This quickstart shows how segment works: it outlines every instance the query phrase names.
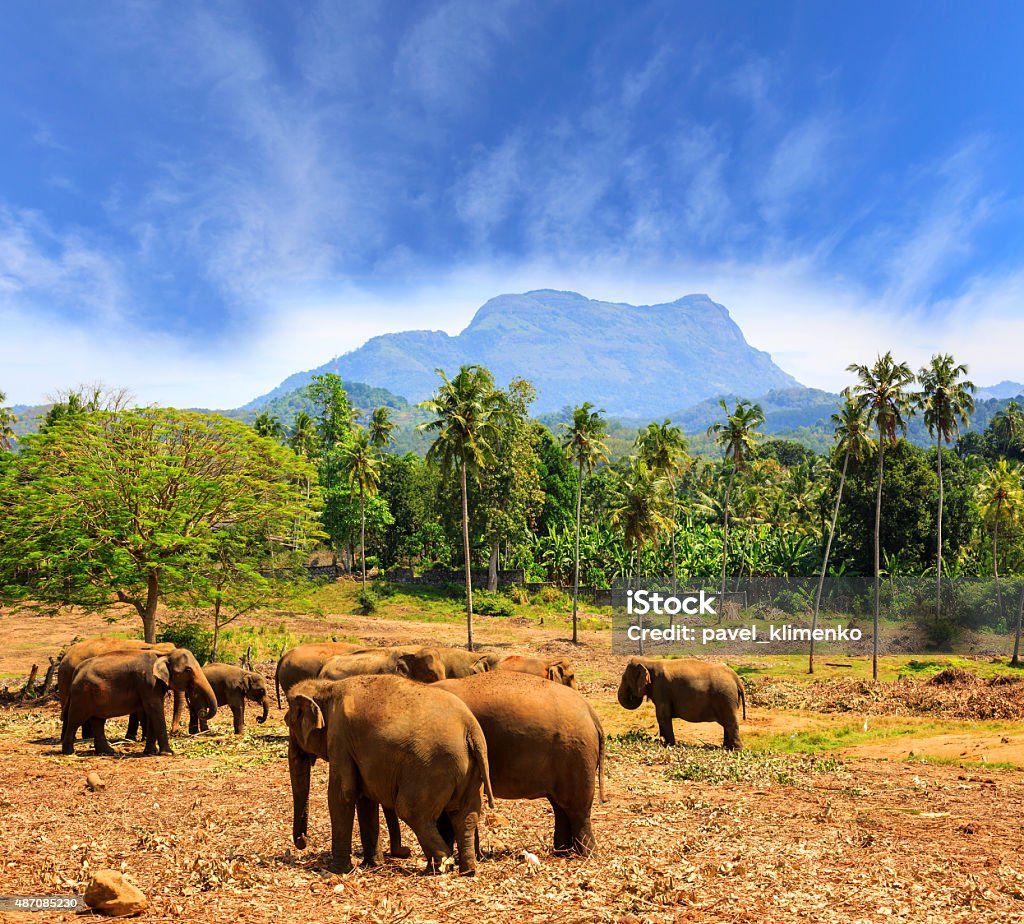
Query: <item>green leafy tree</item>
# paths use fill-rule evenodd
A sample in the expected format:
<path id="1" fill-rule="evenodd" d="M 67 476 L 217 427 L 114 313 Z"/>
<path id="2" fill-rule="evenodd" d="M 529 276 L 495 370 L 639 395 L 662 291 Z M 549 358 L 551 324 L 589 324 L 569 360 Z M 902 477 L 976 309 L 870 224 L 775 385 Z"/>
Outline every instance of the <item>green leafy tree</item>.
<path id="1" fill-rule="evenodd" d="M 620 480 L 616 503 L 611 512 L 611 523 L 622 531 L 626 547 L 635 557 L 634 578 L 639 576 L 640 553 L 646 544 L 656 544 L 661 533 L 671 531 L 674 523 L 669 512 L 668 482 L 666 477 L 655 470 L 641 457 L 633 457 Z"/>
<path id="2" fill-rule="evenodd" d="M 960 437 L 960 426 L 969 427 L 970 416 L 974 411 L 974 384 L 965 378 L 968 370 L 964 364 L 956 364 L 950 354 L 938 354 L 933 356 L 929 365 L 922 368 L 917 376 L 922 390 L 915 397 L 917 408 L 922 413 L 927 430 L 936 440 L 936 449 L 938 484 L 937 530 L 936 537 L 936 621 L 941 617 L 942 593 L 944 485 L 943 470 L 943 443 L 949 444 Z"/>
<path id="3" fill-rule="evenodd" d="M 636 447 L 640 455 L 655 472 L 667 478 L 671 495 L 672 507 L 671 511 L 673 522 L 677 521 L 678 503 L 676 480 L 681 473 L 687 461 L 687 443 L 681 429 L 672 425 L 670 420 L 666 419 L 662 425 L 652 422 L 637 436 Z M 678 576 L 676 545 L 676 528 L 672 528 L 671 537 L 672 577 L 672 591 L 676 594 L 678 583 Z"/>
<path id="4" fill-rule="evenodd" d="M 186 595 L 195 571 L 223 553 L 232 530 L 262 536 L 267 544 L 285 540 L 294 521 L 315 515 L 300 486 L 306 476 L 306 464 L 290 452 L 258 437 L 248 426 L 222 417 L 163 409 L 142 409 L 115 412 L 92 412 L 59 420 L 41 433 L 27 438 L 0 502 L 8 527 L 0 553 L 0 572 L 7 576 L 7 591 L 49 605 L 75 604 L 98 611 L 116 601 L 133 605 L 142 620 L 146 641 L 155 641 L 157 607 L 161 600 Z"/>
<path id="5" fill-rule="evenodd" d="M 550 529 L 561 530 L 570 526 L 574 521 L 578 479 L 575 468 L 548 428 L 537 421 L 532 421 L 537 459 L 538 475 L 543 493 L 543 505 L 537 518 L 536 531 L 538 535 L 547 534 Z"/>
<path id="6" fill-rule="evenodd" d="M 907 390 L 915 379 L 907 363 L 896 363 L 890 351 L 878 357 L 873 365 L 851 364 L 846 370 L 857 375 L 858 381 L 850 392 L 865 401 L 870 422 L 878 427 L 878 475 L 874 537 L 873 679 L 877 679 L 878 673 L 877 663 L 880 601 L 881 547 L 881 520 L 885 451 L 886 445 L 894 446 L 899 432 L 906 433 L 906 420 L 912 412 L 910 395 Z"/>
<path id="7" fill-rule="evenodd" d="M 443 381 L 432 398 L 418 405 L 434 415 L 434 419 L 420 425 L 419 429 L 437 433 L 426 458 L 445 472 L 456 472 L 460 483 L 462 506 L 461 510 L 466 591 L 467 633 L 467 649 L 473 650 L 472 589 L 468 485 L 470 475 L 477 479 L 482 472 L 494 459 L 493 448 L 497 440 L 505 408 L 504 396 L 495 388 L 493 377 L 487 368 L 477 365 L 464 365 L 450 381 L 442 369 L 436 370 Z"/>
<path id="8" fill-rule="evenodd" d="M 277 442 L 282 442 L 285 437 L 285 431 L 280 419 L 277 415 L 271 414 L 266 411 L 262 411 L 255 419 L 253 423 L 253 428 L 258 435 L 262 437 L 271 439 Z"/>
<path id="9" fill-rule="evenodd" d="M 361 580 L 364 590 L 366 585 L 366 558 L 365 549 L 366 527 L 365 506 L 366 498 L 376 495 L 380 482 L 380 462 L 368 431 L 359 429 L 342 450 L 343 465 L 350 488 L 358 491 L 360 512 L 360 546 Z"/>
<path id="10" fill-rule="evenodd" d="M 870 424 L 863 399 L 853 398 L 848 389 L 844 394 L 844 400 L 837 412 L 831 415 L 836 441 L 835 451 L 843 457 L 842 469 L 816 593 L 812 618 L 812 632 L 809 649 L 809 673 L 814 674 L 814 631 L 817 627 L 817 622 L 824 583 L 827 571 L 850 460 L 860 461 L 872 445 L 869 434 Z"/>
<path id="11" fill-rule="evenodd" d="M 370 441 L 373 447 L 379 450 L 385 450 L 392 441 L 395 425 L 390 416 L 390 409 L 385 406 L 380 406 L 373 411 L 368 426 Z"/>
<path id="12" fill-rule="evenodd" d="M 989 445 L 990 458 L 997 459 L 1001 457 L 1019 461 L 1024 459 L 1024 410 L 1016 400 L 1010 400 L 1002 411 L 994 415 L 986 429 L 986 438 Z"/>
<path id="13" fill-rule="evenodd" d="M 288 443 L 295 453 L 307 459 L 311 459 L 317 457 L 319 444 L 315 422 L 312 416 L 307 411 L 300 411 L 294 418 L 292 429 L 288 439 Z"/>
<path id="14" fill-rule="evenodd" d="M 738 401 L 734 410 L 731 414 L 723 398 L 719 403 L 726 416 L 725 421 L 712 424 L 708 429 L 708 433 L 723 450 L 725 460 L 732 463 L 723 503 L 723 544 L 721 570 L 721 596 L 724 601 L 726 586 L 726 574 L 728 554 L 729 510 L 731 495 L 736 474 L 744 470 L 748 459 L 754 454 L 757 440 L 762 436 L 758 429 L 764 422 L 764 414 L 760 405 L 745 401 Z"/>
<path id="15" fill-rule="evenodd" d="M 0 450 L 9 451 L 12 449 L 12 443 L 14 436 L 13 424 L 17 422 L 17 418 L 13 413 L 9 407 L 3 406 L 6 399 L 6 394 L 0 390 Z"/>
<path id="16" fill-rule="evenodd" d="M 581 513 L 584 476 L 591 474 L 600 462 L 607 462 L 607 422 L 601 415 L 603 411 L 595 411 L 589 401 L 573 409 L 572 424 L 563 426 L 565 430 L 563 448 L 576 466 L 578 479 L 576 505 L 574 569 L 572 608 L 572 643 L 578 645 L 578 606 L 579 586 Z"/>
<path id="17" fill-rule="evenodd" d="M 1016 464 L 1001 458 L 987 471 L 978 485 L 977 497 L 983 521 L 992 531 L 992 569 L 997 591 L 999 612 L 1004 613 L 999 571 L 999 546 L 1000 528 L 1006 529 L 1016 524 L 1024 507 L 1024 489 L 1021 482 L 1021 470 Z M 1015 641 L 1012 663 L 1017 664 L 1019 659 L 1020 620 L 1018 620 L 1018 629 Z"/>

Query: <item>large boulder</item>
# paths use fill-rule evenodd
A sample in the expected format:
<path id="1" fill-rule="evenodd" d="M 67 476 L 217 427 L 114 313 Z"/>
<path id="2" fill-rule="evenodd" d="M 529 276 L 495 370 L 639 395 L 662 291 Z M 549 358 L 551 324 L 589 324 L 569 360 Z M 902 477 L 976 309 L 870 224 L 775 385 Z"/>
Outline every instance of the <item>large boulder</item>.
<path id="1" fill-rule="evenodd" d="M 104 869 L 96 872 L 86 890 L 84 898 L 87 906 L 102 913 L 112 916 L 121 917 L 139 914 L 148 907 L 148 902 L 143 892 L 120 873 L 114 870 Z"/>

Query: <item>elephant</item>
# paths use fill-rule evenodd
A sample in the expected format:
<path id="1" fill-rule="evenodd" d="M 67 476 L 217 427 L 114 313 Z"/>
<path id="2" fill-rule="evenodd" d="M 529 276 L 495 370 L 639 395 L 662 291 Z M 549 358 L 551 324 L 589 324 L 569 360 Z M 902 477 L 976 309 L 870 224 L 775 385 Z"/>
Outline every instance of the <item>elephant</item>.
<path id="1" fill-rule="evenodd" d="M 188 649 L 176 648 L 167 654 L 151 651 L 116 652 L 98 655 L 81 663 L 72 678 L 68 698 L 62 709 L 62 754 L 73 755 L 75 729 L 88 719 L 94 720 L 94 746 L 97 754 L 114 754 L 105 736 L 105 719 L 140 712 L 147 722 L 145 754 L 171 754 L 164 712 L 164 699 L 168 689 L 191 695 L 195 702 L 205 702 L 208 720 L 218 711 L 216 696 L 194 656 Z"/>
<path id="2" fill-rule="evenodd" d="M 236 735 L 243 733 L 245 717 L 245 701 L 249 700 L 261 706 L 263 711 L 256 721 L 262 725 L 269 716 L 270 703 L 266 682 L 261 674 L 225 664 L 209 664 L 201 668 L 216 696 L 218 705 L 230 707 L 233 718 L 233 728 Z M 193 703 L 188 694 L 190 715 L 189 734 L 207 730 L 208 724 L 201 711 L 200 702 Z"/>
<path id="3" fill-rule="evenodd" d="M 563 684 L 573 689 L 577 689 L 574 670 L 570 662 L 565 659 L 553 660 L 549 661 L 541 658 L 512 655 L 499 660 L 492 666 L 492 670 L 501 671 L 512 671 L 530 674 Z"/>
<path id="4" fill-rule="evenodd" d="M 587 700 L 577 692 L 528 674 L 510 671 L 481 674 L 462 679 L 447 680 L 434 685 L 461 698 L 479 722 L 487 742 L 492 787 L 496 797 L 508 799 L 548 799 L 555 815 L 554 848 L 556 853 L 575 852 L 587 857 L 596 845 L 590 819 L 596 777 L 600 799 L 603 803 L 604 735 L 601 722 Z"/>
<path id="5" fill-rule="evenodd" d="M 135 639 L 125 639 L 105 637 L 95 637 L 80 641 L 68 647 L 60 661 L 57 672 L 58 695 L 62 708 L 66 703 L 74 672 L 82 662 L 97 655 L 119 651 L 133 651 L 150 650 L 165 654 L 174 650 L 175 645 L 171 643 L 149 643 Z M 176 732 L 184 707 L 184 701 L 180 693 L 175 693 L 171 732 Z M 138 728 L 138 717 L 133 715 L 130 719 L 127 738 L 135 739 Z M 92 737 L 90 724 L 86 722 L 82 727 L 83 739 Z"/>
<path id="6" fill-rule="evenodd" d="M 325 663 L 318 676 L 326 680 L 339 680 L 354 676 L 372 674 L 396 674 L 424 683 L 431 683 L 445 679 L 445 669 L 437 650 L 432 648 L 399 648 L 366 649 L 333 657 Z"/>
<path id="7" fill-rule="evenodd" d="M 625 667 L 618 690 L 618 700 L 621 706 L 630 710 L 638 708 L 646 697 L 654 704 L 660 734 L 667 747 L 675 744 L 672 720 L 676 718 L 689 722 L 716 722 L 724 728 L 724 749 L 739 750 L 742 746 L 739 730 L 739 714 L 746 718 L 744 685 L 736 672 L 724 664 L 691 659 L 667 660 L 633 657 Z"/>
<path id="8" fill-rule="evenodd" d="M 474 839 L 482 802 L 481 785 L 489 806 L 493 806 L 486 741 L 479 724 L 465 704 L 452 693 L 392 675 L 363 675 L 339 681 L 303 681 L 288 693 L 289 767 L 293 799 L 293 841 L 299 850 L 306 847 L 311 767 L 318 757 L 329 762 L 328 799 L 332 831 L 332 868 L 340 872 L 350 871 L 353 815 L 357 809 L 365 863 L 372 866 L 380 862 L 378 805 L 391 810 L 412 828 L 426 856 L 427 871 L 437 870 L 452 851 L 438 830 L 437 818 L 448 815 L 458 845 L 460 873 L 474 874 L 476 861 Z"/>
<path id="9" fill-rule="evenodd" d="M 491 666 L 488 653 L 471 652 L 461 648 L 442 647 L 437 650 L 445 669 L 445 679 L 451 679 L 465 677 L 490 670 Z"/>
<path id="10" fill-rule="evenodd" d="M 278 662 L 275 673 L 275 685 L 278 708 L 282 707 L 281 692 L 283 688 L 286 695 L 291 687 L 302 680 L 315 679 L 326 662 L 333 656 L 366 649 L 364 645 L 340 642 L 312 643 L 299 645 L 283 653 Z"/>

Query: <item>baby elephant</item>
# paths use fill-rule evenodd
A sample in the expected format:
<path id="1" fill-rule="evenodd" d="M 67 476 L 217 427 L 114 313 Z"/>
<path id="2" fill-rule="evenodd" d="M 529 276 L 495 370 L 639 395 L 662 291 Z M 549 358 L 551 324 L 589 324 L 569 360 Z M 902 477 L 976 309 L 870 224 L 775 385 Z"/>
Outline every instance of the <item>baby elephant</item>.
<path id="1" fill-rule="evenodd" d="M 660 734 L 665 744 L 671 746 L 675 744 L 672 721 L 676 718 L 695 723 L 716 722 L 724 728 L 724 748 L 737 751 L 742 747 L 739 730 L 740 709 L 745 720 L 745 691 L 739 676 L 725 664 L 707 662 L 695 659 L 664 660 L 635 657 L 630 659 L 623 673 L 618 691 L 618 701 L 625 709 L 637 709 L 646 697 L 654 704 Z"/>
<path id="2" fill-rule="evenodd" d="M 235 734 L 242 734 L 244 730 L 246 699 L 262 706 L 262 714 L 256 718 L 261 725 L 268 719 L 270 704 L 267 687 L 264 679 L 260 674 L 230 665 L 217 663 L 205 665 L 202 670 L 216 696 L 218 706 L 228 706 L 232 712 Z M 200 702 L 194 702 L 193 697 L 189 696 L 189 733 L 194 734 L 201 730 L 206 732 L 208 724 Z"/>
<path id="3" fill-rule="evenodd" d="M 418 647 L 401 647 L 362 649 L 350 653 L 336 655 L 328 660 L 320 671 L 318 677 L 325 680 L 338 680 L 361 675 L 395 674 L 424 683 L 431 683 L 445 679 L 445 668 L 436 648 Z"/>
<path id="4" fill-rule="evenodd" d="M 485 789 L 489 805 L 493 805 L 486 742 L 481 727 L 465 704 L 451 693 L 392 675 L 367 675 L 336 681 L 303 681 L 289 690 L 286 720 L 289 730 L 289 766 L 293 798 L 293 841 L 300 850 L 306 846 L 311 768 L 317 757 L 329 762 L 328 799 L 332 831 L 332 865 L 338 872 L 350 871 L 353 817 L 357 809 L 366 866 L 380 862 L 379 831 L 379 806 L 392 810 L 413 829 L 426 856 L 428 871 L 437 870 L 452 851 L 438 829 L 438 818 L 447 815 L 459 849 L 459 870 L 465 874 L 475 873 L 475 834 L 481 807 L 481 786 Z"/>
<path id="5" fill-rule="evenodd" d="M 572 688 L 577 689 L 574 670 L 570 662 L 566 659 L 546 660 L 541 658 L 512 655 L 496 661 L 492 669 L 498 671 L 512 671 L 532 674 Z"/>

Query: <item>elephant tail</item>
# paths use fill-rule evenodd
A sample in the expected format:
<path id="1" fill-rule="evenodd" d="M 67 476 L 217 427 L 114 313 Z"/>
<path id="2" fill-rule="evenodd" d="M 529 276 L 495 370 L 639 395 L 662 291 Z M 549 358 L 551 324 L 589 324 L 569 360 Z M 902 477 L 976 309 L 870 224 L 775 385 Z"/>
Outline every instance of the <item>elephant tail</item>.
<path id="1" fill-rule="evenodd" d="M 468 748 L 472 759 L 476 762 L 482 778 L 488 807 L 494 808 L 494 801 L 489 772 L 489 766 L 486 741 L 478 724 L 476 728 L 471 728 L 467 736 Z"/>
<path id="2" fill-rule="evenodd" d="M 590 708 L 590 713 L 598 738 L 598 750 L 597 775 L 599 802 L 603 804 L 606 800 L 604 790 L 605 741 L 605 737 L 602 725 L 599 718 L 593 708 Z"/>
<path id="3" fill-rule="evenodd" d="M 275 687 L 278 709 L 282 708 L 280 684 L 280 672 L 281 662 L 283 658 L 283 651 L 277 663 L 275 671 Z"/>
<path id="4" fill-rule="evenodd" d="M 742 680 L 738 678 L 737 681 L 738 693 L 742 708 L 742 712 L 743 720 L 746 720 L 745 688 Z"/>

